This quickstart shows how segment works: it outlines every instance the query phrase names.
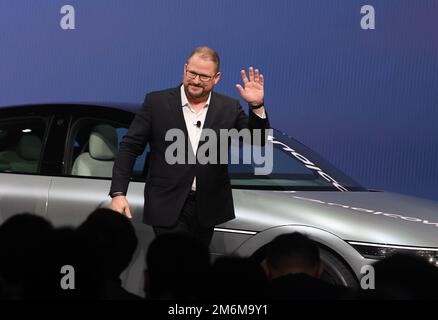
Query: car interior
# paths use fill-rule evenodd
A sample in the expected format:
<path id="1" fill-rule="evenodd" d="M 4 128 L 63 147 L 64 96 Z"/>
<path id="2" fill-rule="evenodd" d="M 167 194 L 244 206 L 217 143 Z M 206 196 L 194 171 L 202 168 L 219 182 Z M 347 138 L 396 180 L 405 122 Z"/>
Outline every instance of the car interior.
<path id="1" fill-rule="evenodd" d="M 10 145 L 0 152 L 0 171 L 20 172 L 29 173 L 33 173 L 37 172 L 39 160 L 41 152 L 42 143 L 40 138 L 36 135 L 32 134 L 25 134 L 20 137 L 16 145 Z M 2 135 L 0 137 L 0 144 L 6 146 L 7 144 L 8 134 L 6 131 L 2 131 Z"/>
<path id="2" fill-rule="evenodd" d="M 118 136 L 116 130 L 113 126 L 106 124 L 101 124 L 93 127 L 90 133 L 87 143 L 84 143 L 83 147 L 80 153 L 74 161 L 71 174 L 79 176 L 111 177 L 115 157 L 117 153 L 118 145 Z"/>

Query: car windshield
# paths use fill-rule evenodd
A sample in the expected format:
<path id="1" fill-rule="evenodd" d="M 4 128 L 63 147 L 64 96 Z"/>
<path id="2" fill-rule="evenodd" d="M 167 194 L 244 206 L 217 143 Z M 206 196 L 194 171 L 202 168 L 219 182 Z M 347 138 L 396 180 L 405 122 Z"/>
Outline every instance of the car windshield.
<path id="1" fill-rule="evenodd" d="M 261 160 L 255 161 L 253 156 L 250 163 L 241 160 L 246 151 L 251 155 L 251 149 L 250 145 L 241 141 L 239 144 L 231 144 L 229 156 L 229 173 L 233 188 L 252 189 L 277 190 L 351 191 L 366 191 L 366 189 L 342 172 L 329 163 L 313 151 L 296 140 L 276 130 L 273 130 L 273 135 L 268 137 L 267 145 L 263 147 L 259 146 L 253 146 L 252 155 L 256 154 L 264 155 L 268 158 L 266 150 L 268 147 L 272 147 L 272 171 L 268 174 L 261 175 L 254 172 L 256 168 L 266 167 L 266 163 L 259 166 Z"/>

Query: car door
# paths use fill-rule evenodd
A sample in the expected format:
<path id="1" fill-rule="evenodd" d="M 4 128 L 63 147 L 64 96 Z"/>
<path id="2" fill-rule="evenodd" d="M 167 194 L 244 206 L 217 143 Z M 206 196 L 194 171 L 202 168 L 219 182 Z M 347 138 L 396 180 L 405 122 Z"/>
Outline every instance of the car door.
<path id="1" fill-rule="evenodd" d="M 50 116 L 39 115 L 35 113 L 29 115 L 22 111 L 26 109 L 16 108 L 0 109 L 0 223 L 2 223 L 14 214 L 27 212 L 32 213 L 46 217 L 47 211 L 48 192 L 51 181 L 51 177 L 43 174 L 42 168 L 48 133 L 48 129 L 51 123 Z"/>
<path id="2" fill-rule="evenodd" d="M 110 200 L 108 194 L 111 183 L 112 168 L 114 163 L 114 158 L 117 153 L 119 143 L 127 131 L 129 123 L 96 116 L 84 116 L 73 119 L 70 127 L 68 137 L 64 144 L 64 167 L 63 174 L 53 177 L 49 192 L 48 218 L 57 226 L 77 226 L 84 221 L 89 214 L 98 207 L 107 206 Z M 143 204 L 144 174 L 143 174 L 147 150 L 137 159 L 129 187 L 129 198 L 133 216 L 133 222 L 141 222 L 142 218 Z"/>
<path id="3" fill-rule="evenodd" d="M 115 156 L 118 150 L 119 143 L 128 130 L 130 121 L 124 120 L 122 116 L 111 116 L 94 113 L 95 115 L 74 117 L 71 123 L 68 137 L 65 142 L 64 159 L 64 170 L 62 175 L 53 177 L 49 192 L 49 204 L 47 214 L 50 221 L 56 226 L 68 226 L 75 227 L 81 224 L 93 210 L 99 207 L 106 207 L 111 203 L 108 194 L 111 183 L 112 168 Z M 139 156 L 134 166 L 133 175 L 129 186 L 128 195 L 132 216 L 132 222 L 138 238 L 138 247 L 135 253 L 130 266 L 122 276 L 123 285 L 128 290 L 139 295 L 143 294 L 143 286 L 142 281 L 144 266 L 144 262 L 146 250 L 154 236 L 152 228 L 142 223 L 144 196 L 144 176 L 148 147 L 143 154 Z"/>

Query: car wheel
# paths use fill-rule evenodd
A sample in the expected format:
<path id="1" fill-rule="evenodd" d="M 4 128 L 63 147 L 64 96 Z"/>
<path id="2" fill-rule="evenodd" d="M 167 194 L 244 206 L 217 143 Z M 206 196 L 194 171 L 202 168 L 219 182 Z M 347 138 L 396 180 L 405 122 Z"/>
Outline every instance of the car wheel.
<path id="1" fill-rule="evenodd" d="M 320 258 L 324 265 L 324 270 L 321 279 L 331 284 L 336 285 L 345 286 L 353 288 L 358 288 L 359 284 L 357 279 L 353 272 L 342 259 L 325 247 L 319 246 L 320 252 Z M 265 259 L 266 253 L 266 245 L 265 247 L 260 248 L 251 256 L 256 262 L 261 263 Z"/>
<path id="2" fill-rule="evenodd" d="M 345 286 L 353 288 L 358 288 L 358 280 L 354 274 L 346 264 L 342 261 L 337 256 L 326 249 L 320 247 L 320 258 L 324 265 L 324 270 L 321 279 L 331 284 Z"/>

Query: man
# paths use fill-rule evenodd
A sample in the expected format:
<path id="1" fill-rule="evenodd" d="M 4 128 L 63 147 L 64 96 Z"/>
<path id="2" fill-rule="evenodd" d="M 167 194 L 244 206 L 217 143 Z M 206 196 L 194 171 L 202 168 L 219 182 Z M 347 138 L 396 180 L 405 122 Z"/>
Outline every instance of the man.
<path id="1" fill-rule="evenodd" d="M 315 279 L 319 279 L 323 272 L 324 267 L 320 259 L 319 247 L 310 239 L 308 237 L 297 232 L 280 235 L 270 242 L 267 248 L 266 259 L 263 263 L 263 267 L 269 279 L 276 279 L 289 274 L 304 274 Z"/>
<path id="2" fill-rule="evenodd" d="M 158 300 L 194 300 L 205 299 L 209 288 L 210 258 L 210 253 L 208 248 L 190 235 L 186 233 L 168 233 L 159 235 L 153 240 L 148 248 L 146 259 L 146 268 L 144 272 L 144 288 L 147 299 Z"/>
<path id="3" fill-rule="evenodd" d="M 300 233 L 294 232 L 280 235 L 270 242 L 267 247 L 266 259 L 263 261 L 262 266 L 270 282 L 268 292 L 271 299 L 284 300 L 322 300 L 331 299 L 348 299 L 351 294 L 350 290 L 345 287 L 332 285 L 320 279 L 324 270 L 323 262 L 321 261 L 319 248 L 317 244 L 306 236 Z"/>
<path id="4" fill-rule="evenodd" d="M 216 225 L 235 218 L 227 164 L 195 164 L 185 163 L 169 164 L 165 159 L 166 149 L 172 142 L 165 140 L 167 130 L 178 128 L 184 132 L 186 147 L 195 154 L 202 141 L 201 136 L 203 129 L 211 129 L 219 134 L 219 129 L 265 129 L 270 127 L 264 108 L 264 79 L 258 69 L 249 68 L 249 80 L 244 70 L 241 71 L 243 87 L 238 83 L 236 87 L 242 97 L 250 106 L 249 118 L 245 113 L 237 100 L 211 91 L 221 78 L 219 56 L 213 49 L 206 47 L 199 47 L 191 53 L 184 67 L 183 84 L 176 88 L 146 94 L 143 106 L 136 116 L 121 144 L 113 169 L 113 177 L 110 193 L 112 198 L 111 207 L 114 211 L 123 212 L 131 218 L 129 206 L 126 196 L 130 176 L 136 157 L 142 153 L 147 143 L 150 143 L 150 164 L 145 187 L 144 222 L 153 226 L 156 235 L 169 232 L 187 232 L 193 235 L 208 247 Z"/>

